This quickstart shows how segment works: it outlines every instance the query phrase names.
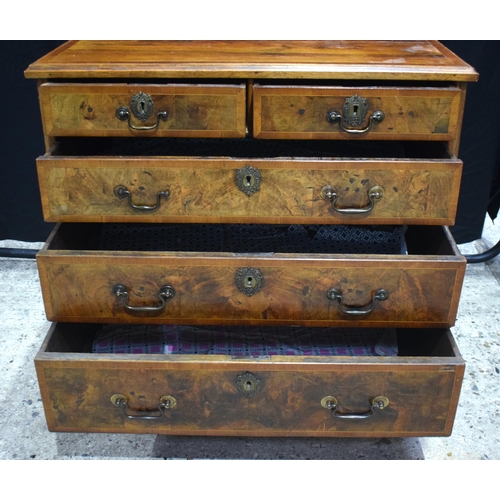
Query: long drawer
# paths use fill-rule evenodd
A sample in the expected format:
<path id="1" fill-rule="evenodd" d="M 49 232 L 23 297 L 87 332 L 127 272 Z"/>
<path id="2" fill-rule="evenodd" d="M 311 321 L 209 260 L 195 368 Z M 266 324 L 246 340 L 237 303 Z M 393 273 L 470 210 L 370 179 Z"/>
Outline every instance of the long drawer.
<path id="1" fill-rule="evenodd" d="M 297 324 L 313 326 L 350 326 L 446 327 L 454 324 L 466 264 L 446 227 L 409 226 L 401 243 L 398 227 L 391 234 L 386 227 L 381 229 L 334 226 L 282 226 L 182 225 L 59 224 L 37 257 L 43 295 L 47 316 L 51 321 L 92 322 L 234 324 Z"/>
<path id="2" fill-rule="evenodd" d="M 417 224 L 450 225 L 454 224 L 463 163 L 451 155 L 444 144 L 392 143 L 386 145 L 335 143 L 316 145 L 315 157 L 306 157 L 311 151 L 299 141 L 234 141 L 229 144 L 211 143 L 197 144 L 204 157 L 176 156 L 188 153 L 192 147 L 186 142 L 171 141 L 167 144 L 151 141 L 130 144 L 123 141 L 111 146 L 106 142 L 88 141 L 77 143 L 60 143 L 53 151 L 37 159 L 38 174 L 45 220 L 55 222 L 191 222 L 355 224 Z"/>
<path id="3" fill-rule="evenodd" d="M 52 326 L 35 360 L 38 377 L 49 430 L 65 432 L 97 432 L 208 435 L 364 437 L 446 436 L 451 433 L 464 371 L 464 362 L 449 330 L 397 330 L 398 356 L 269 356 L 241 358 L 228 355 L 170 354 L 104 354 L 92 352 L 91 347 L 96 332 L 103 325 L 58 323 Z"/>
<path id="4" fill-rule="evenodd" d="M 452 140 L 457 132 L 461 118 L 461 109 L 462 91 L 457 87 L 334 87 L 299 85 L 255 85 L 253 94 L 254 104 L 254 136 L 260 138 L 331 139 L 402 140 Z"/>
<path id="5" fill-rule="evenodd" d="M 195 137 L 244 137 L 246 132 L 246 85 L 170 84 L 85 84 L 45 83 L 40 86 L 40 103 L 45 134 L 49 136 L 120 136 Z"/>

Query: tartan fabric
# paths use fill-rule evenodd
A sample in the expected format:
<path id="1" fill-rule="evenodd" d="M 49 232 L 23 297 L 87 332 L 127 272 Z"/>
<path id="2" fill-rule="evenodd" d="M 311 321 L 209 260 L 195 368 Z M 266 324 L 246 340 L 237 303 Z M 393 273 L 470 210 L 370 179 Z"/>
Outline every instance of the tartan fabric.
<path id="1" fill-rule="evenodd" d="M 97 332 L 93 345 L 93 353 L 160 354 L 220 354 L 247 357 L 257 357 L 278 355 L 293 356 L 397 356 L 397 342 L 395 330 L 389 329 L 348 329 L 285 327 L 265 327 L 237 326 L 227 327 L 221 326 L 157 325 L 107 325 Z"/>

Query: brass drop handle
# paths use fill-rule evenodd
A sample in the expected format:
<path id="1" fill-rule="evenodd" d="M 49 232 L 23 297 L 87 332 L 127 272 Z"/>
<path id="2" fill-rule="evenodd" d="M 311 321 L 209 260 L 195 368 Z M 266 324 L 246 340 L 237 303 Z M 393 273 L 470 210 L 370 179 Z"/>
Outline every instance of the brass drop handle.
<path id="1" fill-rule="evenodd" d="M 163 286 L 158 293 L 158 297 L 161 303 L 156 306 L 132 306 L 128 304 L 129 296 L 128 289 L 122 284 L 118 284 L 113 287 L 113 294 L 119 298 L 123 298 L 123 306 L 126 312 L 130 314 L 139 313 L 146 313 L 152 316 L 160 313 L 164 311 L 167 301 L 171 300 L 175 295 L 175 289 L 168 285 Z"/>
<path id="2" fill-rule="evenodd" d="M 130 413 L 127 398 L 122 394 L 115 394 L 110 398 L 113 405 L 122 409 L 124 414 L 128 419 L 147 420 L 151 420 L 160 419 L 166 416 L 165 411 L 170 409 L 176 406 L 177 402 L 175 398 L 171 396 L 162 396 L 157 407 L 158 412 L 154 413 L 157 410 L 134 410 L 135 413 Z"/>
<path id="3" fill-rule="evenodd" d="M 368 198 L 369 204 L 362 208 L 339 208 L 335 206 L 336 202 L 339 197 L 339 191 L 335 186 L 327 185 L 321 189 L 321 195 L 323 199 L 331 201 L 331 207 L 333 211 L 343 214 L 363 214 L 371 212 L 375 206 L 375 202 L 379 201 L 384 196 L 384 189 L 379 186 L 373 186 L 368 192 Z"/>
<path id="4" fill-rule="evenodd" d="M 356 316 L 364 316 L 369 314 L 373 311 L 375 307 L 376 301 L 386 301 L 389 297 L 389 292 L 385 289 L 381 288 L 376 290 L 373 296 L 371 303 L 363 306 L 344 306 L 344 298 L 341 291 L 335 288 L 331 288 L 331 289 L 327 291 L 327 295 L 328 299 L 334 301 L 339 300 L 339 310 L 343 313 L 347 315 Z"/>
<path id="5" fill-rule="evenodd" d="M 328 112 L 326 118 L 328 122 L 333 123 L 339 122 L 339 128 L 344 132 L 351 134 L 362 134 L 367 132 L 371 130 L 373 123 L 379 123 L 383 121 L 386 115 L 381 111 L 377 110 L 370 116 L 368 126 L 363 129 L 358 129 L 346 128 L 344 124 L 344 117 L 337 112 L 333 111 Z"/>
<path id="6" fill-rule="evenodd" d="M 116 197 L 121 198 L 126 198 L 129 206 L 135 210 L 143 212 L 149 212 L 157 210 L 160 206 L 161 202 L 161 198 L 168 198 L 170 194 L 168 190 L 159 191 L 156 196 L 156 204 L 152 206 L 146 205 L 137 205 L 132 202 L 131 195 L 130 191 L 126 187 L 122 185 L 114 186 L 114 193 Z"/>
<path id="7" fill-rule="evenodd" d="M 353 128 L 347 128 L 345 124 L 351 127 L 355 127 L 360 125 L 365 120 L 368 108 L 367 99 L 356 95 L 345 99 L 342 110 L 342 114 L 334 110 L 327 112 L 326 119 L 329 123 L 339 123 L 339 126 L 342 131 L 351 134 L 363 134 L 371 130 L 373 123 L 379 123 L 383 121 L 385 117 L 384 111 L 378 110 L 374 111 L 369 118 L 369 122 L 367 127 L 363 129 Z"/>
<path id="8" fill-rule="evenodd" d="M 118 119 L 122 121 L 128 120 L 128 127 L 137 131 L 148 131 L 156 129 L 159 125 L 160 119 L 164 121 L 168 120 L 168 111 L 161 111 L 157 113 L 156 124 L 149 126 L 137 126 L 131 123 L 131 112 L 135 117 L 143 122 L 153 115 L 154 109 L 154 104 L 151 96 L 142 92 L 140 92 L 131 98 L 130 106 L 130 110 L 125 106 L 120 106 L 116 109 L 115 114 Z"/>
<path id="9" fill-rule="evenodd" d="M 389 402 L 388 398 L 382 396 L 378 396 L 374 398 L 371 402 L 371 407 L 369 411 L 365 413 L 357 414 L 359 413 L 340 413 L 337 399 L 332 396 L 326 396 L 321 400 L 321 404 L 324 408 L 332 410 L 332 416 L 336 418 L 343 419 L 366 419 L 372 416 L 377 412 L 382 410 L 388 406 Z"/>

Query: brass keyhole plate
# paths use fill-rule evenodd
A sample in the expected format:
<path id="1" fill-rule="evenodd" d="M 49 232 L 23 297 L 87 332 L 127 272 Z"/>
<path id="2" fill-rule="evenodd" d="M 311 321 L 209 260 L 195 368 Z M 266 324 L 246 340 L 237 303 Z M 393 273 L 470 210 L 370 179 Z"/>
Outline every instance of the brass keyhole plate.
<path id="1" fill-rule="evenodd" d="M 249 372 L 245 373 L 237 376 L 236 383 L 239 391 L 246 396 L 250 397 L 254 395 L 260 391 L 261 386 L 262 382 L 253 374 Z"/>
<path id="2" fill-rule="evenodd" d="M 153 115 L 154 107 L 153 101 L 150 95 L 140 92 L 131 98 L 130 108 L 135 117 L 139 119 L 143 122 Z"/>
<path id="3" fill-rule="evenodd" d="M 248 267 L 242 268 L 237 271 L 235 280 L 239 291 L 243 293 L 248 296 L 252 296 L 257 293 L 261 290 L 264 282 L 264 278 L 262 272 L 258 269 Z"/>
<path id="4" fill-rule="evenodd" d="M 236 184 L 240 190 L 249 196 L 260 190 L 260 185 L 262 177 L 258 169 L 253 167 L 249 165 L 244 165 L 246 166 L 238 170 L 237 169 L 235 180 Z"/>

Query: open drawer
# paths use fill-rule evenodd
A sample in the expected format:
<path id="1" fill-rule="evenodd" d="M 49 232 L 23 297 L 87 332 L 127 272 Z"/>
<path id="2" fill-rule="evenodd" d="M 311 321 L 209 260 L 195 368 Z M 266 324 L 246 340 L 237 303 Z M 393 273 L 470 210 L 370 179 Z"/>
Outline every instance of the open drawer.
<path id="1" fill-rule="evenodd" d="M 195 222 L 355 224 L 413 224 L 454 225 L 462 171 L 462 162 L 452 155 L 444 143 L 389 142 L 385 143 L 322 141 L 313 144 L 309 141 L 199 140 L 196 144 L 196 157 L 192 157 L 193 144 L 187 140 L 171 140 L 85 139 L 63 139 L 47 154 L 37 159 L 37 165 L 44 217 L 49 222 Z"/>
<path id="2" fill-rule="evenodd" d="M 58 224 L 37 258 L 44 301 L 48 320 L 72 322 L 120 322 L 143 323 L 254 324 L 320 326 L 350 326 L 447 327 L 454 324 L 466 265 L 447 227 L 429 226 L 390 227 L 330 226 L 286 226 L 207 224 L 68 224 Z"/>
<path id="3" fill-rule="evenodd" d="M 451 434 L 464 371 L 464 362 L 449 330 L 396 330 L 393 334 L 397 344 L 397 355 L 368 356 L 280 355 L 250 357 L 213 354 L 108 354 L 92 352 L 92 345 L 102 324 L 53 324 L 35 362 L 49 430 L 67 432 L 108 432 L 201 435 L 371 437 L 445 436 Z"/>

